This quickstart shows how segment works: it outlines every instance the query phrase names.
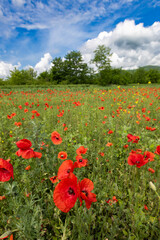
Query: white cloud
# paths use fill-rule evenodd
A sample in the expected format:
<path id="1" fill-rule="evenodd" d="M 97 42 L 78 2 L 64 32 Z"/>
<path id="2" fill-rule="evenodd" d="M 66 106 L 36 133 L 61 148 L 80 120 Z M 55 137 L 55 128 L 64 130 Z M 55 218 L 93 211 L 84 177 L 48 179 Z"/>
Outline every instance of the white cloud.
<path id="1" fill-rule="evenodd" d="M 13 68 L 17 68 L 18 69 L 21 65 L 18 61 L 18 64 L 16 65 L 12 65 L 11 63 L 7 63 L 3 61 L 0 61 L 0 78 L 5 78 L 10 75 L 10 71 L 13 70 L 15 69 Z"/>
<path id="2" fill-rule="evenodd" d="M 52 66 L 53 65 L 51 61 L 52 61 L 52 57 L 51 57 L 50 53 L 45 53 L 43 57 L 41 59 L 35 66 L 36 67 L 34 67 L 30 65 L 25 66 L 23 69 L 26 70 L 30 68 L 32 68 L 37 72 L 38 76 L 41 72 L 48 71 Z M 17 65 L 13 65 L 13 64 L 2 61 L 0 61 L 0 78 L 4 78 L 5 79 L 6 77 L 10 75 L 10 71 L 16 69 L 14 68 L 19 69 L 21 67 L 21 63 L 19 61 Z"/>
<path id="3" fill-rule="evenodd" d="M 12 0 L 12 4 L 16 6 L 20 6 L 19 7 L 24 5 L 25 4 L 25 0 Z"/>
<path id="4" fill-rule="evenodd" d="M 52 58 L 50 54 L 51 53 L 46 53 L 45 52 L 44 57 L 42 57 L 40 61 L 35 65 L 34 70 L 37 71 L 38 76 L 41 72 L 48 71 L 51 67 L 52 65 L 51 60 L 52 62 Z"/>
<path id="5" fill-rule="evenodd" d="M 89 62 L 93 57 L 93 53 L 97 46 L 103 44 L 107 47 L 110 47 L 113 54 L 111 58 L 112 62 L 111 65 L 114 67 L 121 67 L 125 69 L 132 68 L 137 68 L 141 66 L 153 64 L 154 65 L 160 65 L 160 22 L 156 22 L 152 25 L 148 27 L 144 27 L 142 23 L 136 25 L 133 20 L 125 20 L 124 22 L 120 22 L 112 31 L 108 32 L 101 32 L 96 38 L 88 40 L 80 49 L 83 56 L 84 61 Z"/>

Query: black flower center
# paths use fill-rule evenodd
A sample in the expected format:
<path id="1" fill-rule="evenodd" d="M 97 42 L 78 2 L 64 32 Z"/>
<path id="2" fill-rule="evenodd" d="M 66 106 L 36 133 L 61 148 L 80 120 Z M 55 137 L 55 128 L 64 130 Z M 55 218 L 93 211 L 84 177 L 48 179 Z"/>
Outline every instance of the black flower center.
<path id="1" fill-rule="evenodd" d="M 68 192 L 70 195 L 75 195 L 75 192 L 74 191 L 70 186 Z"/>
<path id="2" fill-rule="evenodd" d="M 67 173 L 70 173 L 70 169 L 69 170 L 68 168 Z"/>
<path id="3" fill-rule="evenodd" d="M 81 191 L 86 195 L 86 198 L 88 196 L 88 192 L 84 190 Z"/>

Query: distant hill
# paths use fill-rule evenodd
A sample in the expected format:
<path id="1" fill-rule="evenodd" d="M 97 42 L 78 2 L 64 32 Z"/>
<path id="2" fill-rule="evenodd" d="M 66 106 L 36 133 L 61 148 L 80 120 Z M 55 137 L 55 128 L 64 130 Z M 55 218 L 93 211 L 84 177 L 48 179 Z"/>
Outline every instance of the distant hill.
<path id="1" fill-rule="evenodd" d="M 151 65 L 148 65 L 141 67 L 142 68 L 146 71 L 149 71 L 151 69 L 158 70 L 160 73 L 160 66 Z M 130 72 L 134 72 L 137 70 L 135 69 L 131 70 L 127 70 Z"/>
<path id="2" fill-rule="evenodd" d="M 144 70 L 149 71 L 147 70 L 154 69 L 160 71 L 160 66 L 148 65 L 147 66 L 143 66 Z"/>

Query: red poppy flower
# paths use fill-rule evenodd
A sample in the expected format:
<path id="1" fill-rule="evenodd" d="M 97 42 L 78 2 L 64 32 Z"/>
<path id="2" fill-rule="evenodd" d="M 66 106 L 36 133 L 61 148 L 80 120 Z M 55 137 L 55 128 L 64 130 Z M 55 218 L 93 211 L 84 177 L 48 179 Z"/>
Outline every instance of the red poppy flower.
<path id="1" fill-rule="evenodd" d="M 127 136 L 128 140 L 128 142 L 137 143 L 138 143 L 139 139 L 140 139 L 139 136 L 133 136 L 132 134 L 128 134 Z"/>
<path id="2" fill-rule="evenodd" d="M 50 181 L 53 183 L 55 183 L 59 181 L 57 176 L 54 176 L 50 178 Z"/>
<path id="3" fill-rule="evenodd" d="M 80 195 L 79 193 L 80 207 L 82 204 L 82 202 L 84 199 L 87 209 L 89 209 L 92 203 L 92 202 L 96 202 L 97 201 L 96 198 L 96 194 L 90 192 L 94 189 L 94 185 L 93 182 L 89 179 L 86 178 L 84 179 L 83 180 L 79 182 L 79 187 Z"/>
<path id="4" fill-rule="evenodd" d="M 31 168 L 31 166 L 29 165 L 24 169 L 26 170 L 30 170 Z"/>
<path id="5" fill-rule="evenodd" d="M 108 134 L 112 134 L 113 132 L 114 131 L 110 130 L 109 129 Z"/>
<path id="6" fill-rule="evenodd" d="M 154 161 L 155 154 L 151 152 L 147 151 L 145 151 L 144 154 L 145 160 L 152 161 Z"/>
<path id="7" fill-rule="evenodd" d="M 12 116 L 8 115 L 7 116 L 8 119 L 12 119 Z"/>
<path id="8" fill-rule="evenodd" d="M 25 193 L 25 196 L 29 198 L 31 194 L 32 193 Z"/>
<path id="9" fill-rule="evenodd" d="M 42 153 L 39 152 L 35 152 L 34 150 L 34 158 L 41 158 L 42 157 Z"/>
<path id="10" fill-rule="evenodd" d="M 74 168 L 78 168 L 85 167 L 87 165 L 88 161 L 87 159 L 82 159 L 84 158 L 80 155 L 77 155 L 76 158 L 77 161 L 74 163 Z"/>
<path id="11" fill-rule="evenodd" d="M 104 154 L 103 152 L 99 152 L 101 153 L 97 153 L 100 154 L 103 158 Z"/>
<path id="12" fill-rule="evenodd" d="M 61 138 L 59 133 L 57 131 L 53 131 L 55 132 L 52 132 L 51 137 L 52 142 L 56 145 L 58 145 L 62 143 L 62 138 Z"/>
<path id="13" fill-rule="evenodd" d="M 59 168 L 58 173 L 58 179 L 63 180 L 61 179 L 68 178 L 71 172 L 73 172 L 74 168 L 73 161 L 71 160 L 65 160 L 61 165 Z"/>
<path id="14" fill-rule="evenodd" d="M 128 148 L 128 145 L 127 144 L 122 147 L 127 148 Z"/>
<path id="15" fill-rule="evenodd" d="M 104 110 L 104 107 L 99 107 L 99 110 Z"/>
<path id="16" fill-rule="evenodd" d="M 73 208 L 76 202 L 78 195 L 79 190 L 78 192 L 77 178 L 75 177 L 73 178 L 66 178 L 64 179 L 60 182 L 58 184 L 55 188 L 53 195 L 53 199 L 55 204 L 61 211 L 66 213 L 70 211 L 71 208 Z"/>
<path id="17" fill-rule="evenodd" d="M 29 149 L 32 145 L 31 141 L 27 139 L 22 139 L 17 142 L 16 143 L 17 147 L 23 150 L 25 150 Z"/>
<path id="18" fill-rule="evenodd" d="M 17 156 L 20 156 L 25 159 L 33 158 L 35 155 L 34 151 L 30 148 L 26 150 L 19 149 L 16 153 Z"/>
<path id="19" fill-rule="evenodd" d="M 148 171 L 152 173 L 155 173 L 155 170 L 151 168 L 149 168 Z"/>
<path id="20" fill-rule="evenodd" d="M 1 158 L 0 159 L 0 181 L 3 182 L 9 181 L 11 177 L 14 179 L 13 172 L 13 167 L 11 163 Z"/>
<path id="21" fill-rule="evenodd" d="M 63 160 L 67 159 L 67 153 L 63 151 L 62 151 L 58 153 L 58 158 Z"/>
<path id="22" fill-rule="evenodd" d="M 159 155 L 160 155 L 160 146 L 159 144 L 156 148 L 156 149 L 155 153 Z"/>
<path id="23" fill-rule="evenodd" d="M 141 167 L 147 163 L 148 161 L 148 160 L 144 158 L 144 155 L 135 153 L 130 153 L 128 159 L 128 164 L 131 165 L 136 165 L 136 167 L 140 168 Z"/>
<path id="24" fill-rule="evenodd" d="M 4 196 L 0 196 L 0 201 L 6 199 L 6 197 Z"/>
<path id="25" fill-rule="evenodd" d="M 77 155 L 85 154 L 86 153 L 88 149 L 86 148 L 83 147 L 85 146 L 80 146 L 76 151 Z"/>
<path id="26" fill-rule="evenodd" d="M 113 145 L 113 143 L 109 142 L 105 145 L 109 147 Z"/>
<path id="27" fill-rule="evenodd" d="M 147 206 L 148 205 L 144 205 L 144 209 L 148 211 L 149 210 Z"/>
<path id="28" fill-rule="evenodd" d="M 116 196 L 113 196 L 112 199 L 107 200 L 106 202 L 110 205 L 111 205 L 115 203 L 119 201 L 116 199 Z"/>

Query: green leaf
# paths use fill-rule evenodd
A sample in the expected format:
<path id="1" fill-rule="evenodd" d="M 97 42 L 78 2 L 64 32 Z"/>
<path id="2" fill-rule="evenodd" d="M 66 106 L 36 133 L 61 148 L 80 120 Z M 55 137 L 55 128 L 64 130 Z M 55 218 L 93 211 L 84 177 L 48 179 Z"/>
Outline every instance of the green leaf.
<path id="1" fill-rule="evenodd" d="M 11 232 L 10 230 L 6 232 L 0 236 L 0 239 L 4 239 L 8 237 L 8 236 L 12 234 L 12 230 Z"/>

